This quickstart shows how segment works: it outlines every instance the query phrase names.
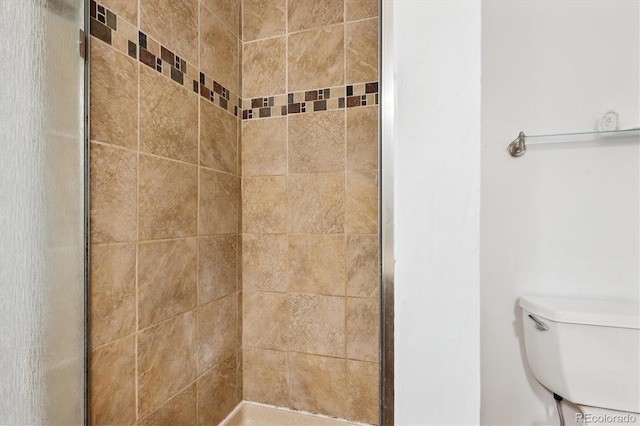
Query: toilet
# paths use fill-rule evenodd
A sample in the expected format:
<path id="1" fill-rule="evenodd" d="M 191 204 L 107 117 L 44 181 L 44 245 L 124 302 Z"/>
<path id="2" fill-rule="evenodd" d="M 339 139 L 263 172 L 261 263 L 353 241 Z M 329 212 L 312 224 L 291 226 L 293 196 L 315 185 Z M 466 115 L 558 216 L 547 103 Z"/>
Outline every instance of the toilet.
<path id="1" fill-rule="evenodd" d="M 588 425 L 617 424 L 640 425 L 640 304 L 636 301 L 610 300 L 600 300 L 572 297 L 540 296 L 523 296 L 518 300 L 522 311 L 524 342 L 528 363 L 535 378 L 550 391 L 577 405 L 582 412 L 576 420 Z"/>

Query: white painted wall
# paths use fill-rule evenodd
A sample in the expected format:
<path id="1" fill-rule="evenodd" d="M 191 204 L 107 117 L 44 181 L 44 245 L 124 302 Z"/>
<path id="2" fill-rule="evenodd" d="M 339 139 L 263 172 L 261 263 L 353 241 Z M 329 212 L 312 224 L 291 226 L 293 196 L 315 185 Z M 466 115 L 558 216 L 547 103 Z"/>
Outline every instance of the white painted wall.
<path id="1" fill-rule="evenodd" d="M 598 297 L 638 299 L 640 290 L 639 263 L 640 177 L 638 136 L 603 143 L 531 146 L 524 157 L 515 160 L 504 152 L 507 145 L 522 130 L 529 134 L 592 130 L 597 119 L 611 108 L 634 112 L 640 124 L 639 94 L 640 18 L 638 1 L 484 1 L 482 5 L 482 187 L 481 244 L 482 372 L 482 425 L 559 425 L 551 394 L 532 378 L 523 352 L 520 313 L 515 298 L 527 294 L 573 294 Z M 569 406 L 565 413 L 569 425 L 575 419 Z"/>
<path id="2" fill-rule="evenodd" d="M 393 28 L 396 60 L 395 159 L 395 424 L 403 425 L 478 425 L 480 408 L 479 311 L 480 69 L 480 3 L 476 1 L 409 1 L 395 0 Z"/>

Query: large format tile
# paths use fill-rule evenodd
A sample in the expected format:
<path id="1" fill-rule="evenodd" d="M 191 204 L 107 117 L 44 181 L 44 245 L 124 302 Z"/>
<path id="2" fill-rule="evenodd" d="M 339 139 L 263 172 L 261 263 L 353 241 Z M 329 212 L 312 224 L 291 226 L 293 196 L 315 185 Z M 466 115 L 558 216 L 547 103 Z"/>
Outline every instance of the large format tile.
<path id="1" fill-rule="evenodd" d="M 289 296 L 285 294 L 258 292 L 243 292 L 243 346 L 277 350 L 287 350 L 289 329 Z"/>
<path id="2" fill-rule="evenodd" d="M 243 233 L 281 233 L 286 232 L 287 206 L 287 178 L 284 176 L 270 177 L 247 177 L 243 178 L 242 200 L 243 205 L 242 210 L 243 217 L 242 221 L 243 229 Z"/>
<path id="3" fill-rule="evenodd" d="M 244 0 L 243 5 L 243 41 L 247 42 L 249 41 L 285 34 L 286 32 L 286 0 L 275 0 L 266 2 L 263 0 Z"/>
<path id="4" fill-rule="evenodd" d="M 378 134 L 378 106 L 373 106 L 364 108 L 349 108 L 347 112 L 347 170 L 351 171 L 362 170 L 378 170 L 378 147 L 379 143 Z"/>
<path id="5" fill-rule="evenodd" d="M 92 349 L 134 332 L 136 315 L 136 280 L 135 276 L 136 266 L 136 253 L 134 244 L 120 244 L 116 245 L 92 245 L 91 250 L 90 293 L 89 297 L 90 309 L 90 340 Z"/>
<path id="6" fill-rule="evenodd" d="M 339 25 L 320 29 L 302 32 L 289 35 L 288 46 L 288 92 L 298 91 L 338 86 L 343 85 L 345 81 L 344 68 L 344 25 Z"/>
<path id="7" fill-rule="evenodd" d="M 370 18 L 378 17 L 379 13 L 378 6 L 379 0 L 345 0 L 345 12 L 347 21 L 352 21 Z"/>
<path id="8" fill-rule="evenodd" d="M 265 120 L 245 120 L 242 125 L 242 171 L 244 176 L 251 175 L 282 175 L 287 173 L 287 117 L 278 117 Z"/>
<path id="9" fill-rule="evenodd" d="M 234 355 L 240 344 L 237 326 L 238 307 L 236 294 L 235 293 L 198 307 L 197 316 L 198 375 L 201 375 L 215 365 Z"/>
<path id="10" fill-rule="evenodd" d="M 286 89 L 286 37 L 282 36 L 243 44 L 243 97 L 248 98 L 262 97 L 285 93 Z"/>
<path id="11" fill-rule="evenodd" d="M 347 358 L 351 359 L 367 361 L 378 362 L 379 354 L 379 304 L 377 299 L 371 298 L 346 298 L 346 348 Z"/>
<path id="12" fill-rule="evenodd" d="M 237 252 L 237 236 L 233 235 L 221 235 L 217 236 L 202 237 L 198 238 L 198 304 L 201 305 L 227 295 L 237 290 L 237 271 L 238 267 Z"/>
<path id="13" fill-rule="evenodd" d="M 343 22 L 344 12 L 344 1 L 340 0 L 316 0 L 312 1 L 306 0 L 288 0 L 287 8 L 288 16 L 288 31 L 293 32 L 326 26 Z"/>
<path id="14" fill-rule="evenodd" d="M 287 292 L 287 252 L 288 248 L 287 243 L 288 238 L 286 234 L 243 234 L 243 249 L 242 260 L 243 278 L 242 282 L 244 291 L 260 291 L 283 292 Z"/>
<path id="15" fill-rule="evenodd" d="M 140 151 L 196 164 L 198 156 L 198 99 L 197 95 L 178 84 L 145 66 L 140 68 Z"/>
<path id="16" fill-rule="evenodd" d="M 236 94 L 240 94 L 239 67 L 239 44 L 238 40 L 234 34 L 224 26 L 218 18 L 206 8 L 201 8 L 200 24 L 200 63 L 201 71 L 210 77 L 213 77 L 216 81 Z"/>
<path id="17" fill-rule="evenodd" d="M 341 235 L 289 235 L 289 266 L 288 279 L 290 292 L 344 296 L 345 292 L 346 273 L 345 268 L 345 237 Z"/>
<path id="18" fill-rule="evenodd" d="M 197 423 L 197 392 L 196 385 L 192 384 L 171 399 L 147 417 L 137 422 L 141 426 L 172 426 L 176 425 L 185 426 L 195 426 Z"/>
<path id="19" fill-rule="evenodd" d="M 179 391 L 196 379 L 196 314 L 192 311 L 143 330 L 138 337 L 138 408 L 140 416 L 144 416 L 152 412 Z"/>
<path id="20" fill-rule="evenodd" d="M 90 137 L 94 140 L 121 146 L 131 149 L 137 149 L 138 103 L 138 66 L 135 60 L 128 57 L 102 42 L 90 36 L 91 56 L 90 101 L 91 116 Z"/>
<path id="21" fill-rule="evenodd" d="M 375 297 L 378 295 L 379 283 L 379 239 L 377 235 L 347 235 L 347 249 L 346 253 L 347 257 L 347 279 L 346 294 L 349 296 L 362 297 Z"/>
<path id="22" fill-rule="evenodd" d="M 235 354 L 217 365 L 204 375 L 198 379 L 198 425 L 217 425 L 230 413 L 240 400 L 237 397 L 236 367 Z"/>
<path id="23" fill-rule="evenodd" d="M 347 401 L 346 376 L 345 360 L 297 353 L 289 353 L 289 368 L 290 400 L 292 408 L 337 417 L 345 417 Z"/>
<path id="24" fill-rule="evenodd" d="M 235 36 L 239 37 L 240 22 L 240 6 L 241 0 L 202 0 L 202 4 L 209 8 L 220 20 Z"/>
<path id="25" fill-rule="evenodd" d="M 345 233 L 377 234 L 378 230 L 378 176 L 377 172 L 347 172 L 346 177 L 346 195 L 345 218 Z"/>
<path id="26" fill-rule="evenodd" d="M 288 134 L 289 172 L 320 172 L 343 171 L 345 167 L 345 110 L 339 110 L 309 114 L 292 115 L 289 119 Z"/>
<path id="27" fill-rule="evenodd" d="M 370 424 L 378 424 L 379 418 L 379 368 L 377 363 L 364 362 L 347 360 L 346 365 L 346 387 L 347 409 L 345 413 L 346 417 L 353 420 Z"/>
<path id="28" fill-rule="evenodd" d="M 178 2 L 171 0 L 140 0 L 140 22 L 141 30 L 151 36 L 176 54 L 193 64 L 197 64 L 198 28 L 198 0 L 182 0 Z"/>
<path id="29" fill-rule="evenodd" d="M 244 390 L 243 396 L 245 400 L 258 402 L 283 407 L 289 404 L 288 374 L 287 361 L 287 353 L 285 352 L 254 348 L 245 348 L 243 352 L 243 369 L 246 373 L 243 384 Z"/>
<path id="30" fill-rule="evenodd" d="M 292 293 L 290 297 L 290 305 L 289 350 L 299 352 L 337 357 L 345 357 L 345 297 L 328 296 Z"/>
<path id="31" fill-rule="evenodd" d="M 184 239 L 138 244 L 138 321 L 140 330 L 172 316 L 185 312 L 195 307 L 196 303 L 196 262 L 196 238 Z"/>
<path id="32" fill-rule="evenodd" d="M 290 233 L 344 233 L 345 213 L 345 173 L 321 173 L 319 174 L 289 174 L 288 179 L 288 229 Z"/>
<path id="33" fill-rule="evenodd" d="M 378 81 L 378 20 L 376 19 L 361 21 L 346 24 L 346 83 L 361 83 Z"/>
<path id="34" fill-rule="evenodd" d="M 137 165 L 137 153 L 100 144 L 91 143 L 90 174 L 90 218 L 91 242 L 96 243 L 106 243 L 126 241 L 135 241 L 137 233 L 136 215 L 137 211 L 136 205 Z"/>
<path id="35" fill-rule="evenodd" d="M 139 200 L 139 239 L 144 240 L 168 238 L 186 236 L 194 236 L 196 232 L 197 202 L 198 196 L 197 167 L 177 162 L 144 155 L 140 155 L 139 161 L 140 167 Z"/>
<path id="36" fill-rule="evenodd" d="M 234 116 L 208 102 L 200 102 L 200 165 L 214 169 L 235 174 L 238 170 L 238 119 Z"/>
<path id="37" fill-rule="evenodd" d="M 135 337 L 131 336 L 115 341 L 90 353 L 90 379 L 89 383 L 90 389 L 90 423 L 95 425 L 110 424 L 133 424 L 136 419 L 135 341 Z"/>
<path id="38" fill-rule="evenodd" d="M 239 179 L 236 176 L 200 168 L 200 195 L 199 218 L 199 235 L 228 234 L 232 234 L 238 231 L 238 183 Z"/>

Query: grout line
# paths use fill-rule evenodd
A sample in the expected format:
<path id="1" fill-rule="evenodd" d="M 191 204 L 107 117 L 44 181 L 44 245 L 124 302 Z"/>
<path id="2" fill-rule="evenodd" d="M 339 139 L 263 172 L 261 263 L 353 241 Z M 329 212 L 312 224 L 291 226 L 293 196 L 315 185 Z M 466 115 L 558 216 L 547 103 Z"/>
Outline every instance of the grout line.
<path id="1" fill-rule="evenodd" d="M 304 233 L 294 232 L 290 233 L 284 232 L 246 232 L 239 235 L 250 236 L 308 236 L 312 237 L 331 236 L 341 237 L 344 233 Z M 359 233 L 349 232 L 344 235 L 355 237 L 375 237 L 379 234 L 365 233 Z M 207 238 L 213 237 L 232 236 L 236 234 L 212 234 L 214 235 L 201 236 L 200 238 L 208 237 Z M 109 245 L 126 244 L 126 242 L 122 243 L 115 243 L 93 244 L 94 245 Z M 147 241 L 140 242 L 142 243 L 150 242 L 153 240 Z M 186 238 L 196 238 L 194 237 L 183 237 Z"/>
<path id="2" fill-rule="evenodd" d="M 289 235 L 289 205 L 290 207 L 289 190 L 289 115 L 287 106 L 287 112 L 285 124 L 285 131 L 286 167 L 286 201 L 285 224 L 286 246 L 287 259 L 285 264 L 287 281 L 287 318 L 287 345 L 285 354 L 285 374 L 287 385 L 287 405 L 292 407 L 291 392 L 291 379 L 290 381 L 291 372 L 290 368 L 291 324 L 292 320 L 291 315 L 291 295 L 289 291 L 289 276 L 290 272 L 289 263 L 290 254 Z M 290 93 L 289 80 L 289 42 L 290 38 L 289 29 L 288 0 L 285 3 L 285 79 L 286 97 Z"/>
<path id="3" fill-rule="evenodd" d="M 137 333 L 135 330 L 127 334 L 120 336 L 117 337 L 92 348 L 91 346 L 91 352 L 101 350 L 108 346 L 112 345 L 130 338 L 135 338 Z"/>
<path id="4" fill-rule="evenodd" d="M 200 375 L 196 374 L 196 378 L 193 382 L 189 383 L 192 384 L 198 381 L 217 367 L 231 359 L 231 357 L 235 357 L 235 351 L 233 351 L 233 353 L 220 361 L 212 366 L 210 367 L 201 374 Z"/>
<path id="5" fill-rule="evenodd" d="M 198 99 L 198 151 L 197 155 L 198 159 L 197 189 L 198 193 L 197 198 L 196 223 L 196 233 L 197 237 L 200 237 L 200 217 L 201 195 L 201 179 L 202 166 L 201 152 L 202 118 L 202 108 L 201 99 Z M 197 45 L 198 53 L 197 57 L 198 65 L 198 69 L 200 69 L 201 45 L 201 2 L 198 2 L 198 15 L 197 20 L 198 24 L 197 31 Z M 197 241 L 196 248 L 196 306 L 199 306 L 200 293 L 199 295 L 200 284 L 199 267 L 200 254 L 199 251 L 199 244 Z M 197 334 L 197 321 L 196 323 L 196 336 Z"/>
<path id="6" fill-rule="evenodd" d="M 199 358 L 197 349 L 199 332 L 198 328 L 200 309 L 199 311 L 200 293 L 200 275 L 199 271 L 200 253 L 200 239 L 200 201 L 201 190 L 200 179 L 202 170 L 201 153 L 201 148 L 202 120 L 201 113 L 202 107 L 200 94 L 198 89 L 198 149 L 197 158 L 198 156 L 197 189 L 196 228 L 196 301 L 194 310 L 195 314 L 195 333 L 196 347 L 195 360 L 196 378 L 194 382 L 196 390 L 196 399 L 195 403 L 196 409 L 196 425 L 199 425 L 199 417 L 200 387 L 198 384 L 198 376 Z M 201 68 L 201 26 L 202 17 L 201 8 L 201 2 L 198 0 L 197 15 L 197 58 L 198 68 L 197 70 L 199 83 Z"/>
<path id="7" fill-rule="evenodd" d="M 280 177 L 287 177 L 287 175 L 312 175 L 332 173 L 336 174 L 343 172 L 340 170 L 326 170 L 328 171 L 298 172 L 293 172 L 280 174 L 266 175 L 252 174 L 248 174 L 245 179 L 271 178 Z M 345 172 L 372 172 L 378 172 L 378 169 L 355 169 L 351 170 L 345 170 Z M 318 232 L 318 234 L 326 234 L 326 232 Z M 334 232 L 334 234 L 342 234 L 342 232 Z M 273 232 L 267 232 L 267 234 L 271 234 Z M 356 232 L 351 232 L 352 234 L 356 234 Z M 254 234 L 257 232 L 252 232 L 250 233 Z"/>
<path id="8" fill-rule="evenodd" d="M 245 28 L 244 15 L 245 10 L 244 3 L 245 0 L 238 0 L 240 7 L 239 14 L 240 12 L 239 21 L 241 29 L 239 29 L 239 38 L 242 44 L 245 42 L 244 37 Z"/>
<path id="9" fill-rule="evenodd" d="M 135 336 L 134 340 L 135 346 L 135 390 L 136 424 L 140 419 L 140 410 L 139 401 L 140 397 L 139 384 L 139 364 L 138 359 L 139 335 L 138 331 L 139 325 L 139 269 L 139 251 L 138 246 L 140 230 L 139 221 L 140 223 L 140 139 L 140 102 L 140 86 L 141 76 L 140 63 L 136 58 L 137 83 L 136 87 L 137 91 L 137 144 L 136 151 L 137 171 L 136 194 L 136 236 L 135 247 L 136 263 L 135 269 L 136 273 L 135 280 Z M 137 27 L 140 28 L 141 22 L 141 9 L 140 0 L 138 0 Z M 138 51 L 135 55 L 138 56 Z"/>
<path id="10" fill-rule="evenodd" d="M 237 174 L 230 172 L 222 170 L 214 169 L 206 166 L 198 165 L 198 164 L 159 155 L 142 151 L 139 151 L 117 145 L 111 143 L 94 140 L 89 141 L 93 143 L 110 147 L 134 153 L 138 153 L 141 155 L 178 163 L 189 166 L 199 167 L 206 170 L 225 175 L 237 177 Z"/>
<path id="11" fill-rule="evenodd" d="M 344 1 L 343 6 L 343 23 L 347 24 L 347 1 Z"/>
<path id="12" fill-rule="evenodd" d="M 345 253 L 344 266 L 344 296 L 343 300 L 344 306 L 344 317 L 343 344 L 345 364 L 345 378 L 346 376 L 346 361 L 348 353 L 347 347 L 348 345 L 348 332 L 347 309 L 347 258 L 346 253 L 347 241 L 347 237 L 343 221 L 343 233 Z M 343 122 L 344 138 L 343 142 L 344 150 L 344 168 L 344 178 L 343 182 L 344 186 L 343 198 L 344 220 L 346 223 L 347 193 L 347 184 L 346 171 L 348 168 L 348 154 L 347 121 L 348 109 L 346 103 L 347 94 L 345 92 L 345 107 L 343 113 Z M 343 42 L 343 67 L 345 87 L 348 86 L 347 69 L 347 32 L 346 3 L 344 8 Z"/>
<path id="13" fill-rule="evenodd" d="M 378 19 L 378 17 L 369 17 L 356 20 L 348 21 L 345 19 L 341 22 L 334 23 L 311 28 L 307 28 L 300 30 L 288 32 L 288 23 L 286 26 L 285 33 L 254 39 L 248 40 L 243 40 L 244 43 L 250 43 L 262 41 L 284 36 L 285 35 L 295 35 L 308 32 L 314 31 L 318 31 L 333 27 L 335 27 L 346 24 L 357 23 L 371 20 Z M 288 15 L 287 20 L 288 22 Z"/>
<path id="14" fill-rule="evenodd" d="M 139 270 L 138 242 L 140 237 L 140 73 L 140 62 L 136 59 L 137 82 L 136 86 L 137 108 L 137 131 L 136 140 L 137 144 L 136 149 L 136 166 L 137 170 L 136 183 L 136 239 L 135 243 L 136 253 L 136 275 L 135 279 L 136 293 L 136 297 L 135 301 L 136 307 L 136 330 L 134 342 L 135 342 L 135 383 L 136 387 L 135 391 L 136 401 L 136 424 L 140 419 L 140 390 L 138 356 L 138 343 L 139 335 L 138 330 L 140 322 L 140 315 L 138 311 L 139 304 L 139 284 L 138 280 Z M 141 15 L 142 11 L 140 5 L 140 1 L 138 1 L 138 28 L 140 28 Z M 136 51 L 136 57 L 138 56 Z"/>
<path id="15" fill-rule="evenodd" d="M 158 411 L 165 406 L 171 401 L 173 400 L 180 394 L 186 390 L 195 383 L 195 379 L 194 382 L 192 382 L 188 384 L 184 387 L 179 390 L 173 395 L 166 400 L 152 411 L 140 419 L 139 420 L 139 421 L 143 421 L 149 418 Z"/>
<path id="16" fill-rule="evenodd" d="M 316 292 L 292 291 L 285 291 L 265 290 L 257 288 L 258 289 L 247 289 L 245 294 L 263 293 L 273 295 L 307 295 L 314 296 L 346 298 L 361 299 L 368 299 L 375 298 L 375 296 L 366 295 L 368 296 L 353 295 L 333 294 L 320 292 Z M 213 300 L 215 301 L 219 299 Z"/>
<path id="17" fill-rule="evenodd" d="M 231 30 L 228 26 L 222 19 L 213 9 L 203 2 L 199 0 L 199 4 L 216 18 L 221 23 L 223 28 L 227 31 L 231 33 L 236 39 L 240 38 L 232 28 Z M 224 0 L 225 2 L 229 1 L 233 1 L 231 0 Z"/>
<path id="18" fill-rule="evenodd" d="M 273 35 L 258 39 L 249 40 L 245 41 L 243 39 L 243 44 L 250 44 L 260 42 L 267 41 L 283 37 L 288 37 L 288 33 L 284 32 L 279 34 Z"/>
<path id="19" fill-rule="evenodd" d="M 155 239 L 151 239 L 135 241 L 126 241 L 116 242 L 98 243 L 92 242 L 91 245 L 94 246 L 113 246 L 126 245 L 137 244 L 142 245 L 154 243 L 165 242 L 170 242 L 186 240 L 191 239 L 210 238 L 214 238 L 218 237 L 222 238 L 226 238 L 237 235 L 234 233 L 229 233 L 225 234 L 207 234 L 198 236 L 194 235 L 174 237 Z M 357 234 L 360 235 L 366 235 L 364 234 Z"/>
<path id="20" fill-rule="evenodd" d="M 153 328 L 166 323 L 174 320 L 183 315 L 191 313 L 195 311 L 197 307 L 193 306 L 188 308 L 188 309 L 179 313 L 172 315 L 154 323 L 143 328 L 138 328 L 138 333 L 141 334 L 146 331 Z M 228 294 L 217 299 L 210 301 L 212 302 L 216 301 L 223 297 L 228 296 Z"/>
<path id="21" fill-rule="evenodd" d="M 121 242 L 107 242 L 103 243 L 89 242 L 92 247 L 98 246 L 105 247 L 123 246 L 128 245 L 132 245 L 136 244 L 136 241 L 123 241 Z"/>
<path id="22" fill-rule="evenodd" d="M 247 346 L 247 349 L 252 350 L 257 350 L 266 351 L 277 352 L 290 355 L 302 355 L 318 357 L 328 358 L 340 361 L 353 361 L 371 364 L 378 364 L 377 360 L 372 361 L 356 358 L 345 358 L 341 356 L 337 356 L 306 352 L 298 351 L 289 351 L 285 350 L 262 347 L 256 346 Z"/>

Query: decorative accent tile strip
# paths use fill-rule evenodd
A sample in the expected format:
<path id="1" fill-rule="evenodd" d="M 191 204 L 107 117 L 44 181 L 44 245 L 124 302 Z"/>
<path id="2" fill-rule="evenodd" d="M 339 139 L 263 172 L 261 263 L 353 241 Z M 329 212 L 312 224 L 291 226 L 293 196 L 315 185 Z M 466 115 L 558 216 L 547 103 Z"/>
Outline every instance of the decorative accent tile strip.
<path id="1" fill-rule="evenodd" d="M 92 0 L 90 4 L 90 13 L 91 17 L 90 28 L 91 35 L 97 38 L 155 70 L 159 73 L 198 94 L 208 101 L 237 117 L 241 115 L 242 100 L 212 78 L 197 70 L 196 66 L 188 62 L 138 29 L 134 25 L 119 17 L 104 6 Z"/>
<path id="2" fill-rule="evenodd" d="M 149 36 L 141 31 L 135 26 L 95 1 L 90 1 L 90 32 L 92 36 L 99 39 L 132 58 L 137 60 L 177 83 L 198 93 L 203 98 L 233 115 L 244 120 L 275 117 L 321 111 L 327 111 L 371 105 L 378 105 L 379 99 L 378 82 L 374 82 L 333 87 L 244 100 L 234 94 L 210 77 L 199 71 L 196 67 Z"/>
<path id="3" fill-rule="evenodd" d="M 371 105 L 379 105 L 378 82 L 367 83 L 319 89 L 258 98 L 244 99 L 242 105 L 242 120 L 274 117 L 320 111 L 326 111 Z"/>

